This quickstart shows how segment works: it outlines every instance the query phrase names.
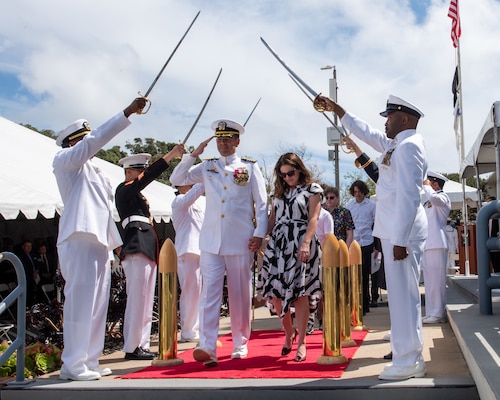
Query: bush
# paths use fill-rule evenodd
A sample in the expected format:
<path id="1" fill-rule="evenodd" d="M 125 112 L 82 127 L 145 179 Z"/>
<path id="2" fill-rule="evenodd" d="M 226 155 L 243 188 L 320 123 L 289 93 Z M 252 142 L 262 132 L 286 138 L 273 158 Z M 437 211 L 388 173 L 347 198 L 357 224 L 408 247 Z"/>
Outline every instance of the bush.
<path id="1" fill-rule="evenodd" d="M 52 344 L 43 344 L 38 342 L 25 347 L 25 360 L 24 377 L 29 379 L 60 369 L 62 364 L 61 357 L 61 350 L 56 346 Z M 0 377 L 16 377 L 17 356 L 17 352 L 14 352 L 9 358 L 5 364 L 0 367 Z M 7 341 L 3 341 L 0 345 L 0 355 L 7 349 L 9 345 Z"/>

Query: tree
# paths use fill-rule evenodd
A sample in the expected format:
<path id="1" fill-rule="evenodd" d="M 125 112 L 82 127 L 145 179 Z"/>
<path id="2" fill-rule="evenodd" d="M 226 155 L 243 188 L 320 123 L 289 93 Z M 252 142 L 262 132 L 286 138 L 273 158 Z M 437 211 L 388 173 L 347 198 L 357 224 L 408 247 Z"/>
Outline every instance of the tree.
<path id="1" fill-rule="evenodd" d="M 44 130 L 40 130 L 36 128 L 29 124 L 19 124 L 22 126 L 37 132 L 43 135 L 51 138 L 56 139 L 55 131 L 46 129 Z"/>

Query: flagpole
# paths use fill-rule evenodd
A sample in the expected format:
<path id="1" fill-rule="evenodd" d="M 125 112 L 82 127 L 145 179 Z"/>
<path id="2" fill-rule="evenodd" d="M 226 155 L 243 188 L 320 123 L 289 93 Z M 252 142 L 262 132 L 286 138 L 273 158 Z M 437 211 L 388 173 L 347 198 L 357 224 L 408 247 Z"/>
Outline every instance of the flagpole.
<path id="1" fill-rule="evenodd" d="M 457 68 L 458 74 L 459 116 L 460 144 L 460 161 L 459 165 L 461 166 L 465 158 L 464 141 L 463 116 L 462 87 L 461 71 L 460 52 L 460 39 L 457 37 Z M 465 254 L 465 259 L 464 268 L 465 276 L 470 276 L 469 250 L 470 240 L 468 226 L 468 212 L 465 191 L 466 179 L 462 177 L 462 187 L 463 201 L 462 210 L 464 221 L 464 228 L 463 235 Z"/>

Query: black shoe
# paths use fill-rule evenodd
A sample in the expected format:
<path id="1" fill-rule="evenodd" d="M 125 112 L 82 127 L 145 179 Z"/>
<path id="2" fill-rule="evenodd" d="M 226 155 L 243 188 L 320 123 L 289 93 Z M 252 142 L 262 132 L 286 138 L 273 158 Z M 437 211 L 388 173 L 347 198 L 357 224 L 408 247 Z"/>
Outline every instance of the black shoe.
<path id="1" fill-rule="evenodd" d="M 124 358 L 128 360 L 152 360 L 154 357 L 154 355 L 150 353 L 145 352 L 141 347 L 137 347 L 132 353 L 125 353 L 125 357 Z"/>
<path id="2" fill-rule="evenodd" d="M 149 350 L 151 349 L 142 348 L 142 347 L 140 348 L 144 351 L 142 352 L 153 355 L 153 357 L 158 357 L 158 352 L 154 352 Z"/>
<path id="3" fill-rule="evenodd" d="M 383 356 L 384 359 L 387 360 L 392 360 L 393 357 L 392 352 L 389 353 Z"/>
<path id="4" fill-rule="evenodd" d="M 375 301 L 370 303 L 370 307 L 378 307 L 378 303 Z"/>

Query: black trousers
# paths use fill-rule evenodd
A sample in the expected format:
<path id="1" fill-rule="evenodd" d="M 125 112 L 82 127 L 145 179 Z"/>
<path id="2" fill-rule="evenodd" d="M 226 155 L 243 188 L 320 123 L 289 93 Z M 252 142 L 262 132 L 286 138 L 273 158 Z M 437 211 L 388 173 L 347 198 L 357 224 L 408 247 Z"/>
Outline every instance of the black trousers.
<path id="1" fill-rule="evenodd" d="M 373 252 L 374 247 L 373 243 L 366 246 L 361 246 L 362 254 L 362 284 L 363 306 L 363 312 L 369 311 L 370 295 L 369 287 L 371 268 L 371 256 Z"/>

